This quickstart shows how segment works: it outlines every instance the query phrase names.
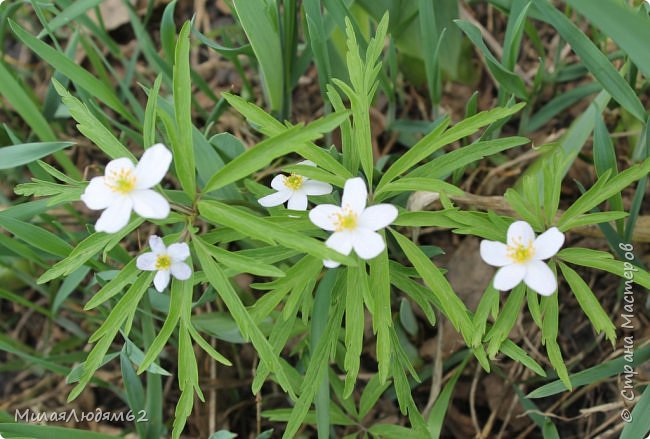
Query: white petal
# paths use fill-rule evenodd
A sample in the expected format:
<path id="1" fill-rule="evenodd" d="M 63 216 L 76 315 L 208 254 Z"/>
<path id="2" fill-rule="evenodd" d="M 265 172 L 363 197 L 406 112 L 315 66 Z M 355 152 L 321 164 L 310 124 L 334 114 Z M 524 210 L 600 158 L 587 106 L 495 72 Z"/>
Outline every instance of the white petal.
<path id="1" fill-rule="evenodd" d="M 507 246 L 503 243 L 496 241 L 483 240 L 480 244 L 480 255 L 484 262 L 493 266 L 500 267 L 512 264 L 512 260 L 507 255 Z"/>
<path id="2" fill-rule="evenodd" d="M 163 292 L 169 283 L 170 279 L 170 270 L 162 270 L 157 272 L 154 278 L 154 286 L 158 292 Z"/>
<path id="3" fill-rule="evenodd" d="M 314 207 L 309 213 L 309 218 L 312 222 L 314 224 L 320 228 L 327 231 L 334 231 L 336 227 L 335 227 L 334 223 L 335 215 L 341 213 L 341 208 L 337 206 L 329 204 L 325 204 Z"/>
<path id="4" fill-rule="evenodd" d="M 135 169 L 136 181 L 136 188 L 141 189 L 147 189 L 153 187 L 161 181 L 167 172 L 172 160 L 172 153 L 162 144 L 156 144 L 147 149 L 142 156 Z"/>
<path id="5" fill-rule="evenodd" d="M 271 187 L 277 191 L 282 191 L 287 189 L 284 183 L 286 176 L 281 174 L 279 174 L 274 177 L 271 182 Z"/>
<path id="6" fill-rule="evenodd" d="M 287 208 L 291 210 L 300 210 L 302 211 L 307 210 L 308 202 L 307 196 L 301 191 L 296 191 L 289 199 L 287 204 Z"/>
<path id="7" fill-rule="evenodd" d="M 181 242 L 183 243 L 175 243 L 170 245 L 167 249 L 167 253 L 174 262 L 180 262 L 186 260 L 190 256 L 190 252 L 189 247 L 187 243 Z"/>
<path id="8" fill-rule="evenodd" d="M 181 262 L 176 262 L 170 266 L 171 274 L 177 279 L 180 280 L 188 280 L 191 275 L 192 271 L 188 264 Z"/>
<path id="9" fill-rule="evenodd" d="M 553 294 L 557 289 L 557 281 L 553 272 L 547 264 L 539 260 L 535 260 L 526 265 L 526 274 L 524 278 L 525 283 L 532 289 L 543 296 L 548 296 Z"/>
<path id="10" fill-rule="evenodd" d="M 332 260 L 323 260 L 323 265 L 328 268 L 335 268 L 340 266 L 340 263 Z"/>
<path id="11" fill-rule="evenodd" d="M 500 268 L 494 276 L 493 284 L 495 289 L 502 291 L 510 290 L 519 284 L 523 279 L 526 274 L 526 266 L 519 264 L 512 264 Z"/>
<path id="12" fill-rule="evenodd" d="M 374 231 L 382 229 L 388 226 L 397 218 L 398 212 L 397 208 L 390 204 L 380 204 L 378 205 L 371 206 L 365 209 L 359 218 L 359 227 L 360 227 Z"/>
<path id="13" fill-rule="evenodd" d="M 105 176 L 110 178 L 110 174 L 119 174 L 124 171 L 128 171 L 133 172 L 135 167 L 131 160 L 127 158 L 120 158 L 109 161 L 105 168 Z"/>
<path id="14" fill-rule="evenodd" d="M 101 210 L 106 208 L 114 202 L 119 195 L 108 187 L 104 177 L 93 177 L 80 198 L 86 205 L 89 209 L 96 210 Z"/>
<path id="15" fill-rule="evenodd" d="M 325 242 L 326 246 L 340 253 L 345 255 L 349 255 L 353 246 L 351 233 L 347 232 L 336 232 L 331 235 Z"/>
<path id="16" fill-rule="evenodd" d="M 258 199 L 259 204 L 265 207 L 272 207 L 281 205 L 285 202 L 292 196 L 293 192 L 285 188 L 277 192 Z"/>
<path id="17" fill-rule="evenodd" d="M 159 219 L 165 219 L 169 214 L 170 210 L 170 206 L 168 202 L 161 194 L 149 189 L 142 190 L 136 190 L 131 193 L 130 196 L 133 201 L 133 208 L 137 214 L 144 218 Z"/>
<path id="18" fill-rule="evenodd" d="M 133 204 L 129 197 L 118 197 L 107 209 L 103 211 L 95 225 L 96 232 L 116 233 L 129 223 L 129 221 Z"/>
<path id="19" fill-rule="evenodd" d="M 356 254 L 361 258 L 365 260 L 371 259 L 379 255 L 385 249 L 385 244 L 382 236 L 375 232 L 368 229 L 357 228 L 352 234 L 353 238 L 352 243 Z"/>
<path id="20" fill-rule="evenodd" d="M 526 246 L 530 243 L 533 243 L 535 239 L 535 235 L 533 229 L 527 222 L 523 221 L 516 221 L 510 225 L 507 232 L 507 244 L 510 246 L 515 246 L 519 244 Z"/>
<path id="21" fill-rule="evenodd" d="M 364 181 L 359 177 L 348 179 L 345 184 L 342 199 L 342 207 L 351 209 L 358 214 L 362 213 L 366 205 L 368 192 Z"/>
<path id="22" fill-rule="evenodd" d="M 564 243 L 565 237 L 563 233 L 556 227 L 553 227 L 540 235 L 534 242 L 534 259 L 539 260 L 544 260 L 553 256 L 557 253 Z"/>
<path id="23" fill-rule="evenodd" d="M 316 196 L 330 194 L 333 190 L 333 186 L 327 183 L 314 180 L 309 180 L 302 184 L 301 189 L 308 195 Z"/>
<path id="24" fill-rule="evenodd" d="M 136 265 L 138 269 L 146 271 L 152 271 L 156 270 L 157 254 L 152 252 L 148 252 L 139 256 L 136 260 Z"/>
<path id="25" fill-rule="evenodd" d="M 151 235 L 149 238 L 149 245 L 153 253 L 157 255 L 164 254 L 168 251 L 162 239 L 159 237 L 155 235 Z"/>

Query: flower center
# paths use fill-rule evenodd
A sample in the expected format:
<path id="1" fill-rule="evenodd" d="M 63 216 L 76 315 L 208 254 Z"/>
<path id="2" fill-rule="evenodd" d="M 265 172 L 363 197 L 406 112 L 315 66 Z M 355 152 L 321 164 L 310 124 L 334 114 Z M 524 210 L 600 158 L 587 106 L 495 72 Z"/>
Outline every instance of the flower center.
<path id="1" fill-rule="evenodd" d="M 353 230 L 357 228 L 358 222 L 357 214 L 348 207 L 344 207 L 341 212 L 334 214 L 335 217 L 334 222 L 336 232 L 340 232 L 344 230 Z"/>
<path id="2" fill-rule="evenodd" d="M 515 240 L 513 245 L 508 245 L 506 253 L 507 255 L 513 262 L 521 264 L 527 262 L 532 259 L 534 254 L 534 250 L 533 241 L 530 239 L 527 245 L 522 244 L 522 243 Z"/>
<path id="3" fill-rule="evenodd" d="M 168 255 L 164 254 L 165 255 L 159 255 L 156 260 L 155 266 L 156 270 L 166 270 L 170 268 L 171 264 L 171 259 Z"/>
<path id="4" fill-rule="evenodd" d="M 123 168 L 118 171 L 111 171 L 107 176 L 107 184 L 110 189 L 121 194 L 125 195 L 129 193 L 135 189 L 136 183 L 136 177 L 131 169 Z"/>
<path id="5" fill-rule="evenodd" d="M 284 183 L 286 187 L 294 191 L 300 189 L 304 181 L 304 177 L 296 174 L 292 174 L 284 179 Z"/>

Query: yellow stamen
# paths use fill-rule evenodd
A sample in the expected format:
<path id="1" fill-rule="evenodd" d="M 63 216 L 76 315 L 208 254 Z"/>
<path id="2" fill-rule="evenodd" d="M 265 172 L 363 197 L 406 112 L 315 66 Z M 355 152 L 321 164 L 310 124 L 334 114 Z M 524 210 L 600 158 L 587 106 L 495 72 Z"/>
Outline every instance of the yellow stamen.
<path id="1" fill-rule="evenodd" d="M 112 171 L 106 176 L 107 184 L 112 191 L 120 193 L 124 195 L 129 193 L 135 189 L 136 183 L 136 178 L 131 169 L 123 168 L 118 171 Z"/>
<path id="2" fill-rule="evenodd" d="M 508 245 L 506 253 L 507 255 L 513 262 L 521 264 L 527 262 L 533 258 L 534 254 L 534 250 L 533 241 L 529 240 L 527 246 L 516 240 L 513 240 L 513 245 Z"/>
<path id="3" fill-rule="evenodd" d="M 170 268 L 171 264 L 171 259 L 168 255 L 164 254 L 166 255 L 159 255 L 156 260 L 155 266 L 156 270 L 165 270 Z"/>
<path id="4" fill-rule="evenodd" d="M 344 230 L 353 230 L 357 228 L 358 222 L 357 214 L 348 207 L 347 206 L 342 209 L 341 213 L 334 214 L 335 218 L 333 222 L 334 222 L 336 232 L 340 232 Z"/>
<path id="5" fill-rule="evenodd" d="M 284 178 L 284 185 L 288 188 L 295 191 L 296 190 L 300 189 L 304 181 L 304 177 L 293 173 L 289 176 Z"/>

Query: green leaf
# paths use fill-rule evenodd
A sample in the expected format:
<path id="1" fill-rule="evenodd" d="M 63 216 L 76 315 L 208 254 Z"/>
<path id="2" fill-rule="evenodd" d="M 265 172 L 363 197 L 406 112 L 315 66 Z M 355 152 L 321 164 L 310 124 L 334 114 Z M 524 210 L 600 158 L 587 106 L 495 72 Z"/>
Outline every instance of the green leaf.
<path id="1" fill-rule="evenodd" d="M 156 133 L 156 123 L 157 101 L 163 77 L 160 73 L 156 79 L 152 88 L 148 96 L 145 112 L 143 127 L 143 143 L 146 148 L 153 145 L 155 143 Z"/>
<path id="2" fill-rule="evenodd" d="M 456 170 L 489 156 L 493 155 L 508 149 L 526 144 L 531 141 L 524 137 L 510 137 L 505 138 L 476 142 L 462 148 L 449 152 L 437 157 L 413 170 L 407 177 L 445 178 Z"/>
<path id="3" fill-rule="evenodd" d="M 206 243 L 206 250 L 217 260 L 223 264 L 235 270 L 239 273 L 248 273 L 265 277 L 284 277 L 285 273 L 278 268 L 272 265 L 263 263 L 255 259 L 229 251 L 217 246 L 213 246 Z"/>
<path id="4" fill-rule="evenodd" d="M 115 240 L 120 240 L 144 222 L 143 218 L 136 218 L 129 223 L 125 228 L 115 234 L 109 234 L 101 232 L 95 233 L 91 235 L 76 246 L 68 256 L 54 265 L 37 280 L 37 283 L 42 284 L 62 276 L 66 276 L 73 272 L 102 250 L 105 247 Z"/>
<path id="5" fill-rule="evenodd" d="M 391 312 L 391 274 L 389 268 L 388 248 L 386 248 L 380 255 L 368 262 L 370 269 L 370 290 L 374 297 L 374 308 L 372 315 L 373 330 L 377 335 L 376 348 L 378 368 L 379 372 L 378 375 L 382 384 L 387 381 L 390 368 L 391 353 L 390 336 L 389 329 L 393 324 Z M 385 240 L 385 232 L 380 232 L 383 236 Z"/>
<path id="6" fill-rule="evenodd" d="M 368 282 L 365 264 L 361 264 L 357 267 L 349 267 L 347 270 L 347 279 L 345 299 L 345 343 L 346 349 L 344 363 L 344 367 L 346 371 L 345 386 L 343 393 L 343 398 L 347 399 L 355 388 L 356 380 L 359 371 L 360 361 L 363 345 L 363 332 L 365 324 L 364 311 L 364 295 L 362 290 L 368 290 Z"/>
<path id="7" fill-rule="evenodd" d="M 137 122 L 111 88 L 93 76 L 88 72 L 67 57 L 48 45 L 36 38 L 11 19 L 7 20 L 11 28 L 18 38 L 27 46 L 56 70 L 69 78 L 77 85 L 81 87 L 87 92 L 119 113 L 123 117 L 137 125 Z"/>
<path id="8" fill-rule="evenodd" d="M 557 341 L 558 329 L 558 293 L 552 294 L 554 295 L 542 297 L 542 305 L 544 316 L 542 324 L 542 343 L 546 345 L 547 354 L 550 362 L 556 371 L 561 381 L 567 389 L 572 390 L 572 384 L 569 377 L 566 365 L 564 362 L 559 345 Z"/>
<path id="9" fill-rule="evenodd" d="M 51 20 L 47 24 L 47 29 L 42 30 L 36 38 L 41 39 L 48 33 L 53 33 L 61 27 L 74 22 L 75 19 L 84 14 L 89 10 L 99 5 L 102 0 L 78 0 L 71 3 L 67 6 Z"/>
<path id="10" fill-rule="evenodd" d="M 194 154 L 194 146 L 192 138 L 192 126 L 191 99 L 192 95 L 189 60 L 190 44 L 189 34 L 191 29 L 191 21 L 186 21 L 179 34 L 175 51 L 175 60 L 173 70 L 173 92 L 175 116 L 178 130 L 175 141 L 172 145 L 176 172 L 185 193 L 194 201 L 196 195 L 196 174 Z"/>
<path id="11" fill-rule="evenodd" d="M 451 401 L 452 393 L 457 382 L 467 364 L 470 357 L 468 354 L 457 368 L 438 396 L 432 408 L 427 420 L 427 424 L 431 438 L 435 439 L 439 438 L 443 425 L 446 413 Z"/>
<path id="12" fill-rule="evenodd" d="M 507 117 L 516 113 L 525 106 L 525 103 L 520 103 L 508 108 L 496 108 L 492 110 L 482 112 L 476 115 L 462 121 L 445 131 L 448 125 L 448 121 L 444 122 L 439 125 L 430 133 L 424 137 L 405 153 L 387 170 L 381 179 L 377 189 L 378 191 L 386 184 L 393 180 L 398 176 L 429 156 L 439 149 L 446 145 L 475 133 L 482 127 Z"/>
<path id="13" fill-rule="evenodd" d="M 564 40 L 568 42 L 573 50 L 580 58 L 585 65 L 598 81 L 604 89 L 608 91 L 614 99 L 639 120 L 645 122 L 646 117 L 644 108 L 635 92 L 614 67 L 608 59 L 575 24 L 547 0 L 536 0 L 533 4 L 535 9 L 541 14 L 543 20 L 552 25 Z"/>
<path id="14" fill-rule="evenodd" d="M 543 368 L 522 349 L 509 339 L 504 340 L 499 349 L 503 354 L 527 367 L 542 377 L 546 377 L 546 374 Z"/>
<path id="15" fill-rule="evenodd" d="M 72 142 L 41 142 L 39 143 L 27 143 L 0 148 L 0 169 L 9 169 L 26 164 L 47 156 L 75 144 Z"/>
<path id="16" fill-rule="evenodd" d="M 532 133 L 542 128 L 554 117 L 560 114 L 565 110 L 576 104 L 583 99 L 594 94 L 602 90 L 602 86 L 598 83 L 589 83 L 584 85 L 579 85 L 556 96 L 534 113 L 526 125 L 526 133 Z"/>
<path id="17" fill-rule="evenodd" d="M 288 227 L 281 226 L 242 210 L 217 201 L 200 201 L 199 206 L 199 213 L 205 218 L 216 223 L 238 230 L 250 237 L 258 239 L 271 244 L 277 244 L 303 252 L 321 259 L 330 259 L 350 265 L 356 265 L 352 257 L 343 255 L 327 247 L 323 243 L 295 231 Z"/>
<path id="18" fill-rule="evenodd" d="M 389 229 L 404 252 L 426 284 L 437 298 L 443 312 L 447 316 L 454 327 L 461 333 L 467 344 L 471 344 L 474 329 L 464 304 L 455 293 L 448 282 L 429 258 L 410 240 L 396 231 Z"/>
<path id="19" fill-rule="evenodd" d="M 88 355 L 83 368 L 83 372 L 78 383 L 73 389 L 68 397 L 68 402 L 76 399 L 90 381 L 96 370 L 100 367 L 105 356 L 121 326 L 127 318 L 131 310 L 136 309 L 139 302 L 153 280 L 154 272 L 142 274 L 133 284 L 120 300 L 112 311 L 109 316 L 91 337 L 91 342 L 98 341 Z"/>
<path id="20" fill-rule="evenodd" d="M 620 192 L 634 182 L 639 180 L 645 176 L 650 172 L 650 158 L 643 162 L 633 166 L 613 177 L 609 178 L 610 172 L 606 173 L 588 190 L 579 197 L 563 214 L 558 223 L 558 227 L 562 232 L 567 230 L 563 227 L 567 222 L 578 215 L 589 211 L 611 197 Z"/>
<path id="21" fill-rule="evenodd" d="M 625 425 L 621 434 L 620 439 L 631 439 L 640 438 L 649 433 L 649 429 L 647 415 L 650 411 L 650 386 L 646 385 L 645 389 L 640 399 L 636 404 L 631 414 L 631 421 Z"/>
<path id="22" fill-rule="evenodd" d="M 29 244 L 33 247 L 57 256 L 64 257 L 68 256 L 73 249 L 70 245 L 56 235 L 40 227 L 8 217 L 0 217 L 0 226 L 7 230 L 18 238 Z"/>
<path id="23" fill-rule="evenodd" d="M 439 179 L 420 177 L 404 177 L 389 183 L 382 187 L 381 191 L 375 192 L 375 200 L 380 201 L 387 197 L 381 197 L 380 194 L 385 194 L 391 192 L 406 192 L 413 191 L 442 192 L 448 195 L 461 196 L 465 194 L 461 189 L 451 184 Z"/>
<path id="24" fill-rule="evenodd" d="M 613 376 L 620 374 L 625 370 L 641 365 L 650 360 L 650 345 L 648 345 L 628 354 L 573 374 L 570 377 L 571 384 L 575 388 L 585 385 L 590 385 Z M 539 387 L 527 395 L 528 398 L 542 398 L 555 395 L 563 392 L 567 389 L 562 381 L 557 380 Z"/>
<path id="25" fill-rule="evenodd" d="M 501 344 L 507 339 L 510 332 L 514 326 L 521 312 L 521 309 L 524 301 L 526 289 L 525 284 L 522 282 L 511 291 L 491 330 L 486 334 L 485 339 L 488 343 L 487 353 L 490 357 L 494 357 L 496 353 L 500 350 Z"/>
<path id="26" fill-rule="evenodd" d="M 282 110 L 284 104 L 283 55 L 280 34 L 278 27 L 274 1 L 262 0 L 251 0 L 243 2 L 235 2 L 234 6 L 243 29 L 249 40 L 260 66 L 262 81 L 269 104 L 272 110 L 278 112 Z"/>
<path id="27" fill-rule="evenodd" d="M 584 280 L 572 269 L 566 265 L 560 262 L 559 265 L 564 276 L 582 309 L 588 317 L 597 333 L 604 331 L 607 339 L 611 341 L 614 347 L 616 340 L 616 328 L 594 294 Z"/>
<path id="28" fill-rule="evenodd" d="M 124 157 L 135 159 L 131 152 L 92 114 L 85 104 L 70 94 L 57 80 L 53 78 L 52 82 L 56 90 L 61 97 L 64 104 L 68 109 L 73 118 L 77 121 L 77 127 L 81 133 L 100 148 L 105 154 L 114 159 Z"/>
<path id="29" fill-rule="evenodd" d="M 248 176 L 267 165 L 277 158 L 293 152 L 298 152 L 295 145 L 312 141 L 321 137 L 323 133 L 327 133 L 333 130 L 349 117 L 349 113 L 335 113 L 315 121 L 305 126 L 294 126 L 261 142 L 237 157 L 215 173 L 206 186 L 204 191 L 209 192 L 217 189 Z"/>
<path id="30" fill-rule="evenodd" d="M 468 21 L 460 20 L 453 20 L 456 24 L 479 49 L 485 58 L 489 71 L 494 77 L 499 86 L 523 100 L 528 100 L 528 92 L 521 77 L 507 69 L 497 60 L 484 43 L 480 30 L 474 25 Z"/>
<path id="31" fill-rule="evenodd" d="M 181 312 L 192 300 L 192 282 L 188 281 L 181 281 L 173 280 L 171 287 L 171 296 L 169 310 L 162 327 L 146 352 L 144 358 L 140 364 L 137 373 L 141 374 L 149 368 L 158 357 L 172 333 L 177 326 L 179 321 Z"/>
<path id="32" fill-rule="evenodd" d="M 286 374 L 272 348 L 243 304 L 221 268 L 212 258 L 204 242 L 197 237 L 193 237 L 192 243 L 208 280 L 218 293 L 228 308 L 242 333 L 245 337 L 249 338 L 262 360 L 270 370 L 274 372 L 281 387 L 288 392 L 292 399 L 296 399 L 294 391 Z"/>
<path id="33" fill-rule="evenodd" d="M 229 93 L 223 93 L 224 99 L 245 117 L 254 128 L 265 135 L 270 137 L 278 135 L 290 129 L 291 126 L 287 127 L 257 106 L 251 103 L 246 101 L 240 97 Z M 347 178 L 353 177 L 349 170 L 335 159 L 327 152 L 323 149 L 310 142 L 306 142 L 302 144 L 295 143 L 295 151 L 306 159 L 311 160 L 319 166 L 333 173 L 333 174 Z M 344 130 L 346 124 L 349 124 L 349 119 L 345 119 L 340 129 Z M 346 113 L 344 108 L 336 112 L 341 114 Z"/>
<path id="34" fill-rule="evenodd" d="M 574 247 L 562 249 L 557 255 L 558 258 L 566 262 L 577 265 L 594 268 L 612 273 L 644 287 L 650 289 L 650 274 L 642 268 L 634 265 L 627 261 L 621 261 L 617 260 L 609 253 L 591 249 Z"/>
<path id="35" fill-rule="evenodd" d="M 330 355 L 338 339 L 338 330 L 341 326 L 345 303 L 340 297 L 340 291 L 334 291 L 332 301 L 332 308 L 328 314 L 329 320 L 321 338 L 316 346 L 312 348 L 312 354 L 304 377 L 302 381 L 300 396 L 296 402 L 287 423 L 283 438 L 286 439 L 293 438 L 299 429 L 307 414 L 322 381 L 322 376 L 326 373 Z"/>
<path id="36" fill-rule="evenodd" d="M 588 0 L 565 0 L 568 4 L 572 6 L 617 43 L 644 74 L 646 78 L 650 78 L 650 60 L 647 55 L 647 46 L 643 43 L 650 40 L 650 21 L 647 14 L 641 14 L 635 11 L 626 4 L 613 0 L 603 0 L 597 9 L 593 7 L 593 3 Z"/>

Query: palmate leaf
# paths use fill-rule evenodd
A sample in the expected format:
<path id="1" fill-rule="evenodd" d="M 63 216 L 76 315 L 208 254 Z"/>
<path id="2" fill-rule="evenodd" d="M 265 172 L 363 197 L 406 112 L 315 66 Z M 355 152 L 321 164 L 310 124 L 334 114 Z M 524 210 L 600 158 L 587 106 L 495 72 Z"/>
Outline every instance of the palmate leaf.
<path id="1" fill-rule="evenodd" d="M 444 146 L 475 133 L 483 127 L 517 113 L 526 103 L 520 103 L 508 108 L 497 108 L 479 113 L 458 123 L 445 131 L 449 122 L 448 120 L 439 125 L 436 129 L 424 137 L 398 159 L 385 173 L 381 179 L 377 189 L 378 191 L 385 185 L 423 160 Z"/>
<path id="2" fill-rule="evenodd" d="M 60 82 L 53 78 L 52 82 L 57 92 L 68 109 L 70 113 L 77 123 L 77 127 L 81 133 L 95 144 L 107 155 L 113 159 L 124 157 L 135 159 L 133 155 L 90 111 L 87 106 L 78 99 L 71 95 Z"/>
<path id="3" fill-rule="evenodd" d="M 559 265 L 564 277 L 569 285 L 582 309 L 592 323 L 597 333 L 604 332 L 608 340 L 615 346 L 616 338 L 616 328 L 596 297 L 587 284 L 575 271 L 566 265 L 560 262 Z"/>
<path id="4" fill-rule="evenodd" d="M 272 348 L 245 307 L 228 279 L 221 268 L 212 257 L 206 248 L 207 244 L 194 235 L 192 242 L 200 263 L 210 283 L 217 292 L 228 308 L 245 338 L 249 338 L 260 356 L 260 358 L 275 375 L 282 388 L 287 391 L 292 399 L 296 399 L 294 391 L 286 374 Z"/>
<path id="5" fill-rule="evenodd" d="M 440 271 L 418 246 L 406 237 L 391 229 L 391 232 L 404 252 L 426 284 L 437 298 L 442 310 L 456 329 L 460 332 L 468 345 L 471 345 L 474 328 L 464 304 L 458 297 Z"/>
<path id="6" fill-rule="evenodd" d="M 304 252 L 321 259 L 330 259 L 350 265 L 356 265 L 355 261 L 352 257 L 343 255 L 325 246 L 322 242 L 295 231 L 288 227 L 277 225 L 265 218 L 259 217 L 245 211 L 217 201 L 200 201 L 199 206 L 199 212 L 205 218 L 217 224 L 221 224 L 242 232 L 251 237 L 273 244 L 279 244 L 283 246 Z"/>
<path id="7" fill-rule="evenodd" d="M 43 274 L 37 281 L 40 284 L 48 282 L 59 277 L 68 275 L 83 265 L 105 248 L 119 241 L 142 224 L 144 220 L 138 217 L 132 220 L 127 226 L 120 231 L 114 234 L 109 234 L 101 232 L 94 233 L 85 239 L 74 248 L 66 258 L 58 262 Z"/>
<path id="8" fill-rule="evenodd" d="M 68 402 L 76 399 L 90 381 L 95 372 L 101 365 L 103 360 L 115 337 L 128 316 L 130 311 L 136 309 L 138 304 L 152 281 L 154 273 L 142 273 L 120 300 L 104 322 L 90 338 L 91 342 L 97 341 L 87 358 L 79 382 L 71 392 L 68 397 Z"/>

